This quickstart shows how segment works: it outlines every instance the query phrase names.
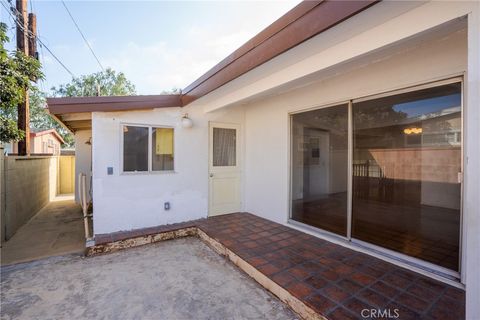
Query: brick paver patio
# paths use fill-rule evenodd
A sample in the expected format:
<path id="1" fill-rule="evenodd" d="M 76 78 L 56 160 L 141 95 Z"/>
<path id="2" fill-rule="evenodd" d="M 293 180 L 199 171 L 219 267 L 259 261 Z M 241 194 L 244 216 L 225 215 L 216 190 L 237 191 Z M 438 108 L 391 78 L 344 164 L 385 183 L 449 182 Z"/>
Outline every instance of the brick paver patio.
<path id="1" fill-rule="evenodd" d="M 363 309 L 390 310 L 390 316 L 394 317 L 396 308 L 401 319 L 464 319 L 465 296 L 464 291 L 397 266 L 376 258 L 315 237 L 248 213 L 235 213 L 187 223 L 106 235 L 96 235 L 96 244 L 121 240 L 144 235 L 195 226 L 226 247 L 318 313 L 330 319 L 365 319 L 366 312 L 362 313 Z"/>

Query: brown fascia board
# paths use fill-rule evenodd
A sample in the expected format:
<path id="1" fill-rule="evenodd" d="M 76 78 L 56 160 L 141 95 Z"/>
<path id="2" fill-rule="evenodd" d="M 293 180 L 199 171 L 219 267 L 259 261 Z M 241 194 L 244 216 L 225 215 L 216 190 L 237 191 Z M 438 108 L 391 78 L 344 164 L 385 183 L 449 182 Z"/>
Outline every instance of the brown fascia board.
<path id="1" fill-rule="evenodd" d="M 303 42 L 377 3 L 380 0 L 361 0 L 355 1 L 328 0 L 324 1 L 304 1 L 291 10 L 241 47 L 188 86 L 183 90 L 182 103 L 186 105 L 220 87 Z"/>
<path id="2" fill-rule="evenodd" d="M 381 0 L 355 0 L 351 1 L 337 0 L 317 0 L 315 1 L 303 1 L 250 40 L 184 89 L 181 95 L 120 96 L 110 97 L 83 97 L 47 98 L 48 109 L 51 114 L 56 115 L 71 113 L 102 111 L 122 111 L 184 106 L 220 87 L 303 42 L 366 9 Z"/>
<path id="3" fill-rule="evenodd" d="M 181 96 L 177 94 L 173 95 L 154 95 L 132 96 L 112 96 L 90 97 L 73 97 L 51 98 L 47 98 L 48 109 L 51 114 L 58 115 L 72 113 L 91 112 L 102 111 L 106 112 L 149 109 L 157 108 L 182 107 Z"/>
<path id="4" fill-rule="evenodd" d="M 189 85 L 181 92 L 187 93 L 192 90 L 211 77 L 216 73 L 262 43 L 278 32 L 313 8 L 321 3 L 323 1 L 304 1 L 285 14 L 251 39 L 249 40 L 239 48 L 212 68 Z"/>

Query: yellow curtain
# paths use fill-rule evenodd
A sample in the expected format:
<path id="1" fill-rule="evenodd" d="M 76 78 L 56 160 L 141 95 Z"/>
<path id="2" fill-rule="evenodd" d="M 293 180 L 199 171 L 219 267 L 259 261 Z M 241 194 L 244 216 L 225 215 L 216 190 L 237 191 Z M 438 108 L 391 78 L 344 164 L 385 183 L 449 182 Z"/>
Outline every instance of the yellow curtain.
<path id="1" fill-rule="evenodd" d="M 173 129 L 169 128 L 156 128 L 156 154 L 159 155 L 173 155 Z"/>

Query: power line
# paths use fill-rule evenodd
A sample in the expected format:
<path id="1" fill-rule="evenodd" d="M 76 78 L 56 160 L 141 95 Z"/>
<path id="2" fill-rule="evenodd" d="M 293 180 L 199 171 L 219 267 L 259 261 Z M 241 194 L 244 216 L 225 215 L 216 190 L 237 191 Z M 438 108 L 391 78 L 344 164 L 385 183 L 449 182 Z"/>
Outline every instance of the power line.
<path id="1" fill-rule="evenodd" d="M 103 72 L 104 70 L 104 69 L 101 63 L 96 55 L 93 50 L 80 28 L 72 15 L 70 11 L 66 5 L 66 3 L 62 0 L 61 2 L 75 25 L 77 29 L 80 34 L 96 60 Z"/>
<path id="2" fill-rule="evenodd" d="M 0 2 L 10 15 L 14 21 L 14 23 L 22 29 L 30 38 L 35 37 L 40 44 L 46 49 L 59 64 L 74 78 L 75 76 L 65 65 L 45 44 L 38 36 L 34 35 L 19 22 L 18 15 L 20 14 L 17 9 L 10 5 L 9 9 L 2 0 Z M 11 12 L 15 10 L 15 15 Z"/>

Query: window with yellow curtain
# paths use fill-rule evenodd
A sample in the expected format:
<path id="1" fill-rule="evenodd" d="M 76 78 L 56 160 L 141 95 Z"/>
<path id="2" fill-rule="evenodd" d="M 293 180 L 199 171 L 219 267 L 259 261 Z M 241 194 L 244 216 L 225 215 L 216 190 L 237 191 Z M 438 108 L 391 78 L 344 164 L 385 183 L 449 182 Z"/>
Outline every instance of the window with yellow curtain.
<path id="1" fill-rule="evenodd" d="M 152 147 L 151 151 L 152 157 L 152 171 L 170 171 L 174 170 L 174 128 L 157 128 L 153 127 L 151 132 L 152 136 Z"/>

